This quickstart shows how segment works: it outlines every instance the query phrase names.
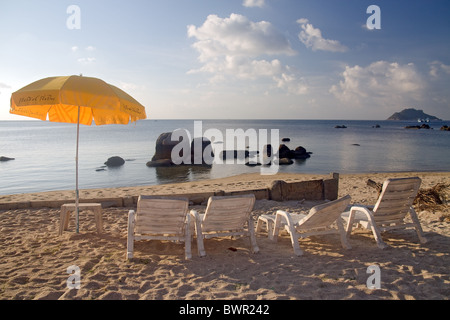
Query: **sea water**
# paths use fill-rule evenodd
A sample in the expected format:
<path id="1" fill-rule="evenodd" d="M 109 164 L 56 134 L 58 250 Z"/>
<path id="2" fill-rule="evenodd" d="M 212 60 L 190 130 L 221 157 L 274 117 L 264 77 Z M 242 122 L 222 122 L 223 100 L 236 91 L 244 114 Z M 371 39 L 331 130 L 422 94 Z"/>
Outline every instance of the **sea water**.
<path id="1" fill-rule="evenodd" d="M 417 122 L 392 121 L 322 120 L 202 120 L 203 131 L 210 128 L 219 129 L 225 137 L 226 129 L 254 129 L 279 130 L 280 144 L 285 143 L 291 150 L 301 145 L 312 155 L 307 160 L 295 160 L 293 165 L 279 166 L 278 172 L 327 174 L 333 172 L 346 173 L 416 171 L 450 171 L 450 132 L 438 130 L 441 126 L 450 124 L 446 122 L 430 122 L 431 129 L 404 129 L 409 125 L 417 125 Z M 79 188 L 83 189 L 151 185 L 225 177 L 245 173 L 261 172 L 259 167 L 251 167 L 241 164 L 212 165 L 212 167 L 184 167 L 157 168 L 145 166 L 155 153 L 156 140 L 161 133 L 182 129 L 194 134 L 194 120 L 143 120 L 128 125 L 80 126 L 79 145 Z M 0 155 L 16 159 L 0 163 L 0 195 L 59 190 L 74 190 L 75 184 L 76 125 L 70 124 L 26 120 L 22 121 L 0 121 Z M 126 160 L 125 164 L 117 168 L 104 168 L 104 162 L 111 156 L 119 156 Z M 282 142 L 281 138 L 290 138 L 289 142 Z M 338 125 L 347 127 L 337 129 Z"/>

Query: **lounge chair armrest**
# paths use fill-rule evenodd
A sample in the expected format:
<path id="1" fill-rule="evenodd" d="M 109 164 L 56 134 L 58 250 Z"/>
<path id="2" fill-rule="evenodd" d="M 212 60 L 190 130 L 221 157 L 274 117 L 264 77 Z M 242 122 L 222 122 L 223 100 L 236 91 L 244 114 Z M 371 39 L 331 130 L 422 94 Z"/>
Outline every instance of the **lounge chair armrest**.
<path id="1" fill-rule="evenodd" d="M 372 213 L 373 206 L 369 206 L 355 205 L 351 207 L 350 212 L 349 218 L 355 215 L 356 212 L 361 212 L 365 214 L 368 218 L 371 217 L 373 217 L 373 211 Z"/>
<path id="2" fill-rule="evenodd" d="M 281 222 L 287 224 L 293 225 L 293 221 L 291 217 L 290 213 L 287 212 L 283 210 L 277 210 L 275 218 L 275 222 L 277 219 Z"/>
<path id="3" fill-rule="evenodd" d="M 128 227 L 133 226 L 134 228 L 135 218 L 135 211 L 133 210 L 129 210 L 128 217 Z"/>
<path id="4" fill-rule="evenodd" d="M 347 236 L 351 236 L 350 235 L 353 225 L 353 223 L 361 221 L 367 221 L 371 223 L 372 224 L 374 224 L 374 217 L 373 213 L 371 209 L 372 207 L 358 205 L 356 206 L 352 206 L 349 213 L 348 218 L 346 229 Z M 359 216 L 355 222 L 356 214 L 357 212 L 361 212 L 364 216 L 364 217 Z"/>

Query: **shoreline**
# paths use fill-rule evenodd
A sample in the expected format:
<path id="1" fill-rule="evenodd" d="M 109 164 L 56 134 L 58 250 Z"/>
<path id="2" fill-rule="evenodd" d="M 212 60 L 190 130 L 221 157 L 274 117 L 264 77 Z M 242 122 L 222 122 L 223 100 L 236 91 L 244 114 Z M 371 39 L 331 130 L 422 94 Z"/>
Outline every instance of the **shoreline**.
<path id="1" fill-rule="evenodd" d="M 84 189 L 79 189 L 80 199 L 108 199 L 134 197 L 141 195 L 166 195 L 188 193 L 197 193 L 218 192 L 222 191 L 229 192 L 263 189 L 268 187 L 273 181 L 280 180 L 287 182 L 294 182 L 307 181 L 330 178 L 331 174 L 289 173 L 278 173 L 274 175 L 262 175 L 258 173 L 246 173 L 228 177 L 213 179 L 156 185 L 131 186 L 123 187 Z M 365 184 L 368 178 L 381 183 L 388 178 L 419 176 L 422 180 L 421 188 L 430 188 L 438 183 L 449 183 L 450 179 L 450 172 L 442 171 L 421 172 L 419 171 L 407 171 L 403 172 L 354 173 L 346 174 L 339 174 L 339 195 L 342 196 L 341 187 L 348 188 L 348 183 L 357 183 L 356 186 L 367 188 Z M 27 202 L 40 201 L 74 201 L 75 197 L 75 190 L 57 190 L 51 191 L 5 195 L 0 195 L 0 204 L 29 201 Z"/>

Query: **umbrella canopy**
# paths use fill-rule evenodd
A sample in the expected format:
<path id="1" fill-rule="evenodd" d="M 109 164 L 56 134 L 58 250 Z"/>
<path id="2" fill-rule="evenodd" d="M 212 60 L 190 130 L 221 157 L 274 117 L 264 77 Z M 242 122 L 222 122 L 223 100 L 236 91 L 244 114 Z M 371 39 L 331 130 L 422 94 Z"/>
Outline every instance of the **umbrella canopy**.
<path id="1" fill-rule="evenodd" d="M 55 122 L 78 123 L 88 125 L 94 120 L 96 125 L 115 124 L 125 124 L 146 118 L 145 108 L 132 97 L 120 89 L 99 79 L 81 76 L 65 76 L 61 77 L 51 77 L 39 80 L 28 85 L 12 94 L 10 113 L 44 120 Z"/>
<path id="2" fill-rule="evenodd" d="M 11 97 L 10 113 L 53 122 L 77 123 L 76 162 L 76 216 L 77 234 L 79 229 L 79 213 L 78 164 L 79 124 L 90 125 L 94 119 L 95 125 L 118 124 L 125 124 L 146 118 L 145 107 L 125 92 L 120 89 L 97 78 L 78 76 L 62 76 L 46 78 L 36 81 L 13 93 Z"/>

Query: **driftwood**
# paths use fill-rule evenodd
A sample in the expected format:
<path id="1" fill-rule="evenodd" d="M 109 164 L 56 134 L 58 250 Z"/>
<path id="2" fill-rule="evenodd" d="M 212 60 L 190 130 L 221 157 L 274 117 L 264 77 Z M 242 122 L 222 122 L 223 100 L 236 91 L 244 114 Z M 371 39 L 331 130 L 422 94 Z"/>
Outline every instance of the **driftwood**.
<path id="1" fill-rule="evenodd" d="M 449 184 L 444 184 L 440 183 L 442 184 L 437 184 L 433 187 L 428 189 L 420 189 L 416 198 L 415 199 L 414 204 L 418 206 L 421 210 L 430 209 L 436 209 L 438 206 L 447 204 L 447 190 L 450 186 Z"/>
<path id="2" fill-rule="evenodd" d="M 378 194 L 380 194 L 382 190 L 382 184 L 376 182 L 370 179 L 367 180 L 367 185 L 374 188 L 378 191 Z"/>
<path id="3" fill-rule="evenodd" d="M 418 206 L 420 210 L 432 209 L 438 209 L 442 205 L 447 205 L 447 194 L 450 184 L 444 184 L 440 183 L 431 188 L 427 189 L 420 189 L 415 199 L 413 204 Z M 370 179 L 367 180 L 367 185 L 374 188 L 378 191 L 378 195 L 381 193 L 383 185 Z"/>

